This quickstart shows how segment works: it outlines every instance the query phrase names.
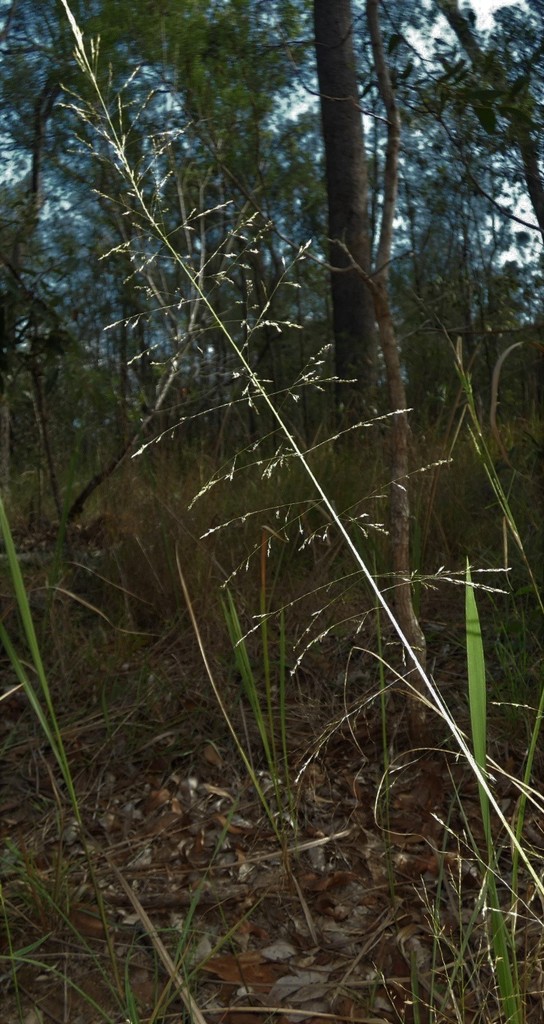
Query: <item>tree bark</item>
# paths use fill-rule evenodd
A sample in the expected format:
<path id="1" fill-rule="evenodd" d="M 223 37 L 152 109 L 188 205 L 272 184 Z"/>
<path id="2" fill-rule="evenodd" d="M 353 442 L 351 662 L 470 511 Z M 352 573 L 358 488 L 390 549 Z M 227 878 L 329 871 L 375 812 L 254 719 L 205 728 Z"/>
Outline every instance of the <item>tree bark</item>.
<path id="1" fill-rule="evenodd" d="M 340 415 L 353 419 L 373 405 L 373 393 L 376 381 L 376 352 L 377 342 L 373 304 L 369 293 L 356 267 L 360 267 L 367 275 L 370 271 L 371 251 L 368 209 L 368 182 L 362 118 L 359 102 L 353 39 L 353 26 L 350 0 L 314 0 L 315 43 L 325 157 L 328 201 L 329 245 L 335 350 L 335 372 L 339 382 L 337 386 L 337 407 Z M 343 384 L 346 379 L 354 383 Z"/>
<path id="2" fill-rule="evenodd" d="M 398 169 L 400 142 L 400 117 L 384 52 L 379 20 L 378 0 L 367 0 L 366 9 L 375 68 L 380 96 L 386 113 L 387 123 L 387 140 L 384 172 L 382 216 L 375 273 L 367 282 L 373 301 L 387 377 L 389 406 L 394 415 L 391 436 L 390 547 L 393 572 L 395 576 L 394 604 L 397 621 L 405 637 L 416 654 L 421 665 L 425 665 L 426 648 L 425 639 L 414 610 L 410 575 L 411 569 L 410 548 L 409 451 L 410 430 L 406 409 L 406 394 L 389 295 L 388 273 L 392 247 L 394 220 L 398 187 Z M 419 673 L 413 673 L 412 686 L 417 692 L 409 702 L 409 731 L 412 742 L 420 743 L 426 740 L 426 706 L 423 700 L 423 684 Z"/>

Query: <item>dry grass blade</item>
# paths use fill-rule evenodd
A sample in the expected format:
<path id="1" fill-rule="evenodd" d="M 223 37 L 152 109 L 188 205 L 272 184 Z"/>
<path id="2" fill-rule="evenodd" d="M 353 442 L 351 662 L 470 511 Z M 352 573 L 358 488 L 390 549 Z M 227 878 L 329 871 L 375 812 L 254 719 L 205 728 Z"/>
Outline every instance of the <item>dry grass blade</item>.
<path id="1" fill-rule="evenodd" d="M 308 1019 L 308 1009 L 287 1008 L 278 1006 L 236 1006 L 236 1016 L 246 1015 L 250 1016 L 270 1014 L 276 1014 L 284 1018 L 288 1013 L 288 1018 L 294 1020 L 300 1018 L 301 1020 Z M 385 1024 L 384 1017 L 367 1016 L 363 1017 L 318 1011 L 311 1011 L 311 1020 L 328 1021 L 347 1021 L 353 1024 Z M 225 1007 L 209 1009 L 211 1015 L 225 1014 Z"/>
<path id="2" fill-rule="evenodd" d="M 113 862 L 108 857 L 108 863 L 139 918 L 154 949 L 173 983 L 189 1014 L 193 1024 L 207 1024 L 206 1020 L 186 986 L 185 982 L 158 934 L 149 916 L 122 874 Z"/>
<path id="3" fill-rule="evenodd" d="M 320 939 L 317 932 L 313 916 L 306 900 L 303 895 L 302 890 L 295 875 L 293 873 L 292 879 L 298 895 L 301 907 L 303 911 L 310 935 L 314 944 L 316 947 L 320 945 Z"/>

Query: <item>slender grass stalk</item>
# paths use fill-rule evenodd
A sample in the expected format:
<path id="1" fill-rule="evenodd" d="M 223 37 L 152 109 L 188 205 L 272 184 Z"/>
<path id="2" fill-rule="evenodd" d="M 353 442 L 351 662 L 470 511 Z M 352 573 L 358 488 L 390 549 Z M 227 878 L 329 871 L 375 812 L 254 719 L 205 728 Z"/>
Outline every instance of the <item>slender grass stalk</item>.
<path id="1" fill-rule="evenodd" d="M 179 553 L 176 549 L 176 559 L 181 587 L 186 601 L 189 614 L 203 661 L 215 698 L 242 760 L 261 803 L 270 821 L 278 840 L 282 843 L 282 836 L 274 814 L 250 758 L 244 748 L 225 702 L 221 689 L 216 680 L 207 656 L 201 634 L 181 567 L 179 557 Z M 247 669 L 251 678 L 252 671 L 246 649 Z M 244 638 L 240 627 L 240 635 Z"/>
<path id="2" fill-rule="evenodd" d="M 260 556 L 260 620 L 265 691 L 267 719 L 267 729 L 270 746 L 270 756 L 274 765 L 277 766 L 277 754 L 276 750 L 272 698 L 271 667 L 268 628 L 267 572 L 267 558 L 270 540 L 267 532 L 263 529 L 261 535 Z"/>
<path id="3" fill-rule="evenodd" d="M 511 1024 L 522 1024 L 522 1013 L 519 988 L 515 943 L 507 928 L 505 913 L 500 905 L 497 888 L 497 860 L 492 831 L 489 792 L 487 787 L 478 783 L 482 821 L 487 848 L 484 883 L 482 891 L 486 898 L 491 927 L 491 939 L 494 956 L 494 964 L 505 1020 Z M 469 701 L 472 738 L 475 759 L 483 776 L 487 775 L 487 706 L 485 661 L 479 616 L 470 571 L 467 563 L 466 578 L 466 629 Z"/>
<path id="4" fill-rule="evenodd" d="M 125 1005 L 127 1016 L 127 1024 L 140 1024 L 140 1019 L 137 1002 L 135 996 L 131 983 L 129 973 L 129 964 L 127 959 L 125 974 Z"/>
<path id="5" fill-rule="evenodd" d="M 446 876 L 446 870 L 445 856 L 447 848 L 448 836 L 451 830 L 451 817 L 454 804 L 451 800 L 449 807 L 442 839 L 442 848 L 439 855 L 437 850 L 438 870 L 434 895 L 434 900 L 426 903 L 429 920 L 431 924 L 434 941 L 433 941 L 429 991 L 429 1006 L 434 1007 L 438 1006 L 440 1011 L 444 1010 L 448 998 L 454 1003 L 453 988 L 454 990 L 452 972 L 447 973 L 447 981 L 444 987 L 438 984 L 438 973 L 440 961 L 445 968 L 441 945 L 443 934 L 441 918 L 442 912 L 442 902 L 447 892 L 449 881 Z M 459 965 L 457 959 L 453 968 L 454 973 L 458 971 Z M 462 919 L 461 911 L 458 916 L 461 923 Z M 461 954 L 463 962 L 465 957 Z"/>
<path id="6" fill-rule="evenodd" d="M 8 958 L 12 973 L 12 983 L 19 1021 L 23 1024 L 24 1015 L 18 978 L 17 973 L 17 956 L 14 945 L 9 916 L 5 902 L 3 886 L 0 882 L 0 903 L 5 929 L 5 934 L 7 945 Z M 26 955 L 29 952 L 33 952 L 36 947 L 28 947 L 18 955 Z"/>
<path id="7" fill-rule="evenodd" d="M 286 646 L 284 620 L 280 618 L 279 662 L 277 676 L 279 723 L 277 727 L 274 715 L 270 644 L 267 621 L 268 616 L 261 594 L 261 605 L 265 610 L 260 618 L 264 695 L 260 696 L 261 687 L 250 658 L 245 636 L 232 595 L 228 590 L 226 601 L 221 602 L 235 658 L 237 669 L 240 675 L 244 692 L 248 699 L 259 734 L 267 766 L 272 782 L 276 805 L 279 814 L 286 810 L 294 824 L 288 765 L 286 707 L 286 660 Z M 277 816 L 267 802 L 266 806 L 267 814 L 276 821 Z M 283 834 L 281 826 L 274 824 L 275 831 Z"/>
<path id="8" fill-rule="evenodd" d="M 259 686 L 255 677 L 244 634 L 232 595 L 230 590 L 227 594 L 227 601 L 223 603 L 223 609 L 231 643 L 234 651 L 236 666 L 242 681 L 243 689 L 249 701 L 252 713 L 258 729 L 267 765 L 270 769 L 275 763 L 267 713 L 267 700 L 264 709 L 259 698 Z M 268 659 L 268 651 L 263 651 L 263 662 L 265 667 Z"/>
<path id="9" fill-rule="evenodd" d="M 79 816 L 77 800 L 61 734 L 56 717 L 50 690 L 40 651 L 24 583 L 3 502 L 0 497 L 0 530 L 6 550 L 8 566 L 13 586 L 20 618 L 31 657 L 32 665 L 43 701 L 41 702 L 37 691 L 30 679 L 23 663 L 17 654 L 3 624 L 0 620 L 0 640 L 3 644 L 19 681 L 22 685 L 26 696 L 37 718 L 55 757 L 74 807 L 74 813 Z"/>
<path id="10" fill-rule="evenodd" d="M 411 1000 L 414 1024 L 421 1024 L 422 1019 L 420 1009 L 421 1011 L 420 990 L 418 973 L 418 965 L 416 953 L 412 950 L 410 958 L 410 978 Z"/>
<path id="11" fill-rule="evenodd" d="M 384 838 L 386 858 L 386 869 L 390 896 L 393 907 L 397 901 L 395 875 L 392 846 L 388 838 L 391 833 L 391 767 L 390 744 L 388 732 L 387 695 L 387 688 L 385 672 L 385 660 L 380 607 L 378 605 L 376 634 L 377 640 L 377 656 L 379 679 L 381 737 L 383 764 L 383 790 L 384 794 L 382 827 L 384 828 Z"/>
<path id="12" fill-rule="evenodd" d="M 288 771 L 288 748 L 287 743 L 288 735 L 286 699 L 287 663 L 287 651 L 285 621 L 285 615 L 282 607 L 279 619 L 279 670 L 278 674 L 279 696 L 279 707 L 282 753 L 286 780 L 289 778 Z"/>

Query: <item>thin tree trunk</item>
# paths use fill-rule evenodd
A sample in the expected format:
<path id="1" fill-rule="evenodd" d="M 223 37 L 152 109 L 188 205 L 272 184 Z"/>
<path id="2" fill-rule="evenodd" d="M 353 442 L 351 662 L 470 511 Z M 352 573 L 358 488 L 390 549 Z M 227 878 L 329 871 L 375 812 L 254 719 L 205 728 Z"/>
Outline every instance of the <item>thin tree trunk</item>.
<path id="1" fill-rule="evenodd" d="M 386 370 L 390 410 L 394 412 L 391 441 L 390 541 L 392 565 L 396 580 L 394 595 L 394 603 L 397 620 L 405 637 L 416 654 L 420 663 L 425 664 L 426 648 L 425 639 L 414 610 L 411 586 L 409 472 L 409 425 L 406 410 L 406 395 L 389 296 L 388 271 L 391 255 L 394 219 L 398 186 L 398 168 L 400 141 L 400 118 L 385 57 L 379 21 L 378 0 L 367 0 L 366 9 L 374 62 L 380 95 L 386 112 L 387 122 L 387 140 L 384 176 L 382 217 L 375 275 L 367 283 L 372 296 Z M 416 743 L 425 741 L 426 723 L 426 707 L 422 699 L 420 674 L 416 673 L 412 684 L 421 694 L 410 700 L 409 711 L 409 729 L 412 742 Z"/>
<path id="2" fill-rule="evenodd" d="M 376 331 L 372 300 L 355 266 L 369 274 L 371 262 L 367 170 L 362 118 L 359 102 L 353 39 L 353 24 L 350 0 L 314 0 L 315 45 L 325 154 L 329 220 L 329 253 L 335 348 L 335 373 L 340 382 L 337 386 L 337 406 L 339 413 L 354 419 L 373 403 L 373 393 L 376 381 Z M 354 381 L 346 385 L 340 381 Z"/>
<path id="3" fill-rule="evenodd" d="M 386 287 L 381 282 L 374 291 L 374 301 L 381 345 L 387 376 L 389 406 L 395 413 L 391 433 L 391 445 L 390 544 L 392 564 L 396 579 L 394 600 L 397 617 L 403 632 L 418 656 L 420 663 L 425 664 L 425 639 L 414 610 L 410 577 L 411 569 L 410 546 L 409 451 L 410 430 L 406 408 L 406 396 L 396 335 Z"/>

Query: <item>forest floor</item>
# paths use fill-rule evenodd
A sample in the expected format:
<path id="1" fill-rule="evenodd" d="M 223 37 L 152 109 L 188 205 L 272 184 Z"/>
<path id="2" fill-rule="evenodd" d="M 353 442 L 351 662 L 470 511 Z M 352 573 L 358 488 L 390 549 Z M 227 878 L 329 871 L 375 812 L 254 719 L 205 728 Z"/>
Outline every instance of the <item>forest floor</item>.
<path id="1" fill-rule="evenodd" d="M 252 1024 L 334 1020 L 368 1022 L 493 1021 L 497 982 L 486 954 L 489 921 L 482 895 L 484 836 L 477 783 L 436 717 L 436 745 L 415 750 L 408 738 L 403 687 L 385 672 L 387 734 L 384 738 L 375 638 L 360 633 L 350 646 L 331 637 L 314 649 L 289 682 L 286 716 L 289 767 L 274 787 L 254 719 L 241 697 L 239 683 L 220 660 L 212 665 L 270 810 L 267 814 L 215 702 L 195 642 L 176 629 L 121 656 L 107 629 L 93 638 L 77 668 L 58 665 L 51 686 L 85 831 L 83 843 L 61 775 L 21 689 L 6 697 L 1 708 L 0 857 L 3 917 L 0 1024 L 40 1024 L 204 1020 L 210 1024 Z M 462 588 L 430 593 L 423 610 L 430 672 L 462 730 L 469 731 Z M 530 878 L 520 871 L 517 941 L 527 1021 L 543 1020 L 541 908 Z M 490 716 L 490 754 L 497 767 L 495 791 L 506 819 L 514 818 L 527 739 L 522 719 L 500 709 Z M 495 822 L 495 843 L 504 903 L 512 880 L 512 851 L 503 829 Z M 537 871 L 544 869 L 543 818 L 527 812 L 525 832 Z M 8 691 L 11 680 L 7 660 L 2 667 Z M 490 659 L 495 684 L 502 669 Z"/>

